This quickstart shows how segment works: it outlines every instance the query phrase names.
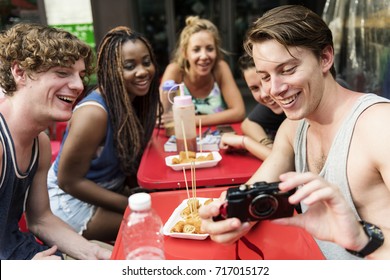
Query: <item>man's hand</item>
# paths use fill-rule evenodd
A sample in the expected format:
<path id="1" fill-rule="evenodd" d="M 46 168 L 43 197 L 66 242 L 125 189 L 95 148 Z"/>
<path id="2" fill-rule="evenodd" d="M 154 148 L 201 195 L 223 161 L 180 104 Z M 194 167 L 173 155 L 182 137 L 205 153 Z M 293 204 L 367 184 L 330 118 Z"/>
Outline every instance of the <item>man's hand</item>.
<path id="1" fill-rule="evenodd" d="M 50 248 L 44 251 L 38 253 L 31 259 L 34 260 L 61 260 L 61 257 L 60 257 L 54 254 L 57 250 L 57 245 L 56 247 L 55 245 Z"/>
<path id="2" fill-rule="evenodd" d="M 218 243 L 231 244 L 233 243 L 248 232 L 252 226 L 250 223 L 242 223 L 238 218 L 232 218 L 216 222 L 214 222 L 212 218 L 220 214 L 220 207 L 225 201 L 226 192 L 223 192 L 218 200 L 211 203 L 207 205 L 203 206 L 199 209 L 199 215 L 202 219 L 202 223 L 201 227 L 204 232 L 210 234 L 210 238 L 214 241 Z"/>
<path id="3" fill-rule="evenodd" d="M 308 209 L 305 213 L 288 218 L 283 218 L 272 221 L 279 224 L 297 226 L 305 229 L 316 238 L 336 243 L 345 248 L 354 250 L 363 244 L 368 241 L 356 217 L 337 186 L 329 183 L 320 176 L 310 172 L 304 173 L 289 172 L 281 175 L 279 187 L 282 191 L 287 191 L 297 187 L 296 192 L 288 198 L 291 204 L 303 203 L 307 205 Z"/>

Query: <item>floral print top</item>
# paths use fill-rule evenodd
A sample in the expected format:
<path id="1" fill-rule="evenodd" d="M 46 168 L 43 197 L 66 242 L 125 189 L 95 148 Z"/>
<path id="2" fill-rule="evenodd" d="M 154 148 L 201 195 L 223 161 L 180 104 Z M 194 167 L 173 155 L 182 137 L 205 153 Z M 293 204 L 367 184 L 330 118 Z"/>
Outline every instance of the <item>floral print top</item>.
<path id="1" fill-rule="evenodd" d="M 227 107 L 222 95 L 221 91 L 216 81 L 214 84 L 213 88 L 207 97 L 203 98 L 198 98 L 192 97 L 192 100 L 195 106 L 195 111 L 196 115 L 204 115 L 211 114 L 223 111 L 227 109 Z M 191 95 L 191 94 L 186 86 L 184 84 L 184 91 L 185 95 Z"/>

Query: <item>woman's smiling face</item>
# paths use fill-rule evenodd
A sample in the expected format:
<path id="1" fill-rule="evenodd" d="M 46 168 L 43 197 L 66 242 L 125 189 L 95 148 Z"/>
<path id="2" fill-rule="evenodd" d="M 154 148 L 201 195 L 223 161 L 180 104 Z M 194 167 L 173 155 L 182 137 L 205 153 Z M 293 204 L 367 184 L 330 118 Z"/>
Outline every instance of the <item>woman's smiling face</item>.
<path id="1" fill-rule="evenodd" d="M 123 72 L 123 76 L 126 89 L 129 94 L 134 98 L 137 96 L 143 96 L 147 94 L 156 71 L 155 66 L 152 61 L 151 56 L 147 47 L 142 41 L 138 40 L 134 41 L 129 41 L 125 42 L 122 46 Z"/>
<path id="2" fill-rule="evenodd" d="M 204 75 L 209 74 L 212 70 L 214 66 L 217 55 L 217 52 L 213 35 L 207 31 L 201 31 L 196 33 L 195 33 L 190 37 L 187 49 L 185 53 L 185 56 L 189 63 L 190 67 L 190 71 L 194 71 L 200 75 Z"/>
<path id="3" fill-rule="evenodd" d="M 275 114 L 282 114 L 283 112 L 282 108 L 266 93 L 265 92 L 261 85 L 261 79 L 260 74 L 256 73 L 256 70 L 254 66 L 243 71 L 243 75 L 246 83 L 253 96 L 256 101 L 272 110 Z"/>

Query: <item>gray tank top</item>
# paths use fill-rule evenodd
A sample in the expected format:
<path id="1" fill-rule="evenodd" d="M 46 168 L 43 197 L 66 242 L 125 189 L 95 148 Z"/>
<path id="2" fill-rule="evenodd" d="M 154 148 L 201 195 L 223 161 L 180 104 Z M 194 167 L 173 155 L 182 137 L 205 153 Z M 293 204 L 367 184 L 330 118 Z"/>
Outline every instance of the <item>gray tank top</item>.
<path id="1" fill-rule="evenodd" d="M 377 103 L 390 102 L 390 100 L 386 99 L 375 94 L 365 94 L 358 99 L 351 111 L 344 121 L 334 139 L 324 166 L 319 175 L 331 182 L 339 186 L 345 198 L 357 217 L 359 216 L 352 199 L 348 182 L 347 173 L 347 161 L 350 144 L 356 122 L 360 115 L 369 107 Z M 307 130 L 309 126 L 305 119 L 299 122 L 294 144 L 295 158 L 295 167 L 297 172 L 308 172 L 307 166 L 306 145 Z M 319 240 L 316 240 L 326 259 L 359 259 L 350 254 L 343 248 L 333 243 Z M 302 211 L 307 211 L 307 206 L 302 204 Z"/>

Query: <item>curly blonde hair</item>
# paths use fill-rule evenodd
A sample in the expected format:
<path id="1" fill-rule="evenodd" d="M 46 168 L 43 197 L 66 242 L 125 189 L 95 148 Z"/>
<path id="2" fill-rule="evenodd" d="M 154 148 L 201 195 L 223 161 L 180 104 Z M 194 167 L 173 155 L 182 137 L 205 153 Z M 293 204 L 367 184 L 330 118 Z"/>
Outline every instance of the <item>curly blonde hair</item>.
<path id="1" fill-rule="evenodd" d="M 84 78 L 84 83 L 87 84 L 89 77 L 94 71 L 94 54 L 90 46 L 83 42 L 75 36 L 68 32 L 63 30 L 35 23 L 20 23 L 4 31 L 0 35 L 0 86 L 6 95 L 12 95 L 16 90 L 16 85 L 11 72 L 11 67 L 16 61 L 20 66 L 30 77 L 34 73 L 45 72 L 52 68 L 57 66 L 68 67 L 72 65 L 79 59 L 84 59 L 86 70 L 86 74 Z"/>
<path id="2" fill-rule="evenodd" d="M 206 19 L 202 19 L 197 16 L 188 16 L 185 21 L 186 25 L 181 32 L 179 39 L 177 42 L 176 47 L 174 51 L 173 61 L 177 63 L 182 70 L 183 71 L 188 71 L 189 67 L 189 64 L 184 55 L 185 50 L 188 48 L 189 42 L 192 35 L 201 31 L 209 31 L 214 38 L 214 41 L 217 53 L 216 61 L 222 59 L 223 55 L 227 53 L 221 46 L 221 39 L 217 27 L 210 21 Z"/>

